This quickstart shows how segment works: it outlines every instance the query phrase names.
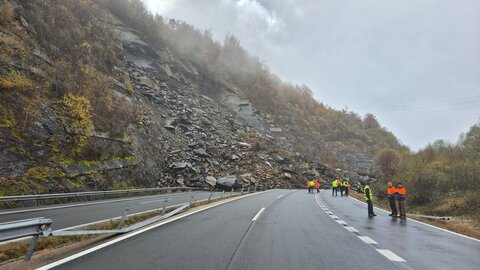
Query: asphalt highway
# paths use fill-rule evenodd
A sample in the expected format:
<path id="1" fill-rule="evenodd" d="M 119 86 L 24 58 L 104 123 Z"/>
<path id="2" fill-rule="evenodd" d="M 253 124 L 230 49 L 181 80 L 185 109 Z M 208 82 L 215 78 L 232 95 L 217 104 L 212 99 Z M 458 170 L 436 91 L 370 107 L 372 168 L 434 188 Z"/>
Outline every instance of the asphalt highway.
<path id="1" fill-rule="evenodd" d="M 377 209 L 377 217 L 369 219 L 366 213 L 366 205 L 353 199 L 344 197 L 332 197 L 329 191 L 323 191 L 319 194 L 309 194 L 305 191 L 275 190 L 240 199 L 198 212 L 137 234 L 125 237 L 66 258 L 41 269 L 215 269 L 425 269 L 479 269 L 480 261 L 480 242 L 446 232 L 409 220 L 404 221 L 393 220 L 384 212 Z"/>
<path id="2" fill-rule="evenodd" d="M 43 217 L 52 219 L 52 229 L 63 229 L 71 227 L 114 218 L 122 215 L 126 208 L 129 208 L 128 214 L 138 213 L 163 207 L 164 205 L 169 206 L 185 203 L 190 201 L 193 194 L 195 200 L 207 199 L 211 192 L 198 191 L 193 192 L 187 192 L 171 193 L 151 196 L 135 197 L 111 200 L 95 201 L 58 205 L 54 205 L 16 209 L 8 209 L 0 211 L 0 223 L 4 222 Z M 222 196 L 222 192 L 215 192 L 211 198 L 216 198 Z M 226 193 L 223 195 L 228 195 L 231 193 Z M 167 199 L 166 203 L 163 201 Z"/>

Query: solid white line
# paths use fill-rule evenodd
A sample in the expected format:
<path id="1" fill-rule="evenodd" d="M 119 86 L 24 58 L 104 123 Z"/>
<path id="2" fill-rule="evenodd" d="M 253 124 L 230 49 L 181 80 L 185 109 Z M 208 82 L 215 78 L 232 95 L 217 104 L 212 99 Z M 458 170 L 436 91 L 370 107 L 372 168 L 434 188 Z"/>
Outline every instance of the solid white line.
<path id="1" fill-rule="evenodd" d="M 31 209 L 19 210 L 4 212 L 0 212 L 0 215 L 16 214 L 19 213 L 32 212 L 50 210 L 68 208 L 79 207 L 86 206 L 103 204 L 119 202 L 145 199 L 156 197 L 172 196 L 172 194 L 166 194 L 164 195 L 156 195 L 141 197 L 137 197 L 125 199 L 112 200 L 96 202 L 77 204 L 66 205 L 58 206 L 47 207 Z M 190 194 L 191 192 L 187 193 L 181 193 L 182 195 L 185 194 Z"/>
<path id="2" fill-rule="evenodd" d="M 281 195 L 277 197 L 275 198 L 278 199 L 279 199 L 285 195 Z"/>
<path id="3" fill-rule="evenodd" d="M 341 220 L 335 220 L 336 222 L 342 225 L 347 225 L 347 223 L 345 221 Z"/>
<path id="4" fill-rule="evenodd" d="M 349 226 L 345 226 L 344 228 L 349 231 L 354 233 L 358 233 L 359 231 L 353 227 Z"/>
<path id="5" fill-rule="evenodd" d="M 376 250 L 387 258 L 392 261 L 399 262 L 406 262 L 406 260 L 387 249 L 376 249 Z"/>
<path id="6" fill-rule="evenodd" d="M 356 236 L 359 238 L 364 242 L 368 244 L 379 244 L 376 241 L 367 236 Z"/>
<path id="7" fill-rule="evenodd" d="M 262 213 L 265 209 L 265 207 L 261 208 L 257 214 L 252 218 L 252 221 L 256 221 L 258 218 Z"/>
<path id="8" fill-rule="evenodd" d="M 478 242 L 480 242 L 480 240 L 472 237 L 455 232 L 429 224 L 413 219 L 409 218 L 407 218 L 407 219 L 420 224 L 445 232 L 458 236 L 462 237 Z M 367 204 L 355 198 L 348 196 L 352 199 L 364 204 Z M 389 213 L 389 211 L 376 207 L 375 208 L 387 213 Z"/>
<path id="9" fill-rule="evenodd" d="M 161 200 L 148 201 L 144 202 L 140 202 L 140 204 L 146 204 L 158 202 L 164 202 L 165 200 L 166 199 L 159 199 Z M 167 198 L 166 200 L 169 201 L 173 198 Z"/>
<path id="10" fill-rule="evenodd" d="M 218 206 L 234 201 L 256 195 L 271 191 L 270 189 L 269 191 L 259 192 L 246 195 L 235 198 L 231 200 L 209 206 L 189 213 L 181 214 L 171 219 L 160 222 L 152 226 L 144 228 L 126 235 L 122 236 L 110 241 L 78 253 L 57 261 L 41 267 L 40 267 L 35 270 L 47 270 L 58 266 L 78 258 L 98 250 L 124 240 L 166 224 L 183 218 L 209 209 Z"/>

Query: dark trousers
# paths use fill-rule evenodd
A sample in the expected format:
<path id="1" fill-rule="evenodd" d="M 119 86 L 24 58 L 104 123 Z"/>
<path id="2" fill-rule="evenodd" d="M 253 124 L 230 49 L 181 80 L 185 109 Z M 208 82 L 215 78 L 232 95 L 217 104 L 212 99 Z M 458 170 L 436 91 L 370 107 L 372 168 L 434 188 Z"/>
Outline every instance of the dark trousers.
<path id="1" fill-rule="evenodd" d="M 342 197 L 344 192 L 344 187 L 342 186 L 340 186 L 340 191 Z"/>
<path id="2" fill-rule="evenodd" d="M 349 195 L 349 191 L 348 187 L 345 187 L 345 195 L 348 196 Z"/>
<path id="3" fill-rule="evenodd" d="M 405 217 L 406 217 L 405 203 L 405 199 L 398 199 L 399 210 L 400 212 L 400 216 Z"/>
<path id="4" fill-rule="evenodd" d="M 335 196 L 339 195 L 337 194 L 338 192 L 338 187 L 332 187 L 332 197 L 335 193 Z"/>
<path id="5" fill-rule="evenodd" d="M 371 200 L 369 200 L 367 201 L 368 209 L 368 215 L 370 216 L 374 215 L 373 208 L 373 204 Z"/>
<path id="6" fill-rule="evenodd" d="M 309 185 L 308 189 L 308 193 L 311 193 L 311 187 Z"/>
<path id="7" fill-rule="evenodd" d="M 388 198 L 389 202 L 392 212 L 391 211 L 392 216 L 396 216 L 398 215 L 397 208 L 395 200 L 395 197 L 393 196 L 389 197 Z"/>

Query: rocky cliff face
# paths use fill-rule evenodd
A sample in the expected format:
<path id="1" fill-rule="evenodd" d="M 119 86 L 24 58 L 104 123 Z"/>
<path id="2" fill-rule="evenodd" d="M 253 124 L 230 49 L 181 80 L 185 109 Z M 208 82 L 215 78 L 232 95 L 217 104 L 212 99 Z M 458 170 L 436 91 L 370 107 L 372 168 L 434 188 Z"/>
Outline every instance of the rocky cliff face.
<path id="1" fill-rule="evenodd" d="M 139 33 L 129 28 L 118 19 L 114 23 L 100 22 L 101 27 L 111 33 L 115 41 L 116 54 L 122 56 L 114 62 L 108 75 L 108 93 L 113 95 L 114 103 L 122 105 L 122 111 L 133 114 L 121 136 L 99 130 L 94 127 L 88 138 L 88 146 L 94 159 L 88 160 L 60 160 L 54 157 L 61 151 L 55 141 L 66 141 L 82 134 L 68 123 L 59 111 L 55 97 L 40 98 L 33 106 L 36 113 L 33 121 L 27 123 L 22 134 L 16 134 L 8 124 L 0 126 L 1 143 L 0 168 L 0 186 L 2 194 L 96 190 L 135 186 L 153 187 L 166 186 L 217 187 L 227 189 L 241 187 L 303 187 L 306 178 L 339 177 L 339 173 L 320 164 L 310 163 L 299 153 L 294 153 L 289 142 L 294 139 L 288 133 L 288 127 L 278 127 L 268 116 L 261 113 L 248 101 L 242 98 L 224 82 L 218 81 L 193 63 L 181 58 L 166 46 L 151 43 Z M 50 70 L 59 63 L 49 54 L 62 54 L 57 47 L 33 42 L 25 45 L 27 57 L 22 60 L 4 60 L 2 70 L 17 70 L 33 78 L 57 83 Z M 357 168 L 364 169 L 370 167 L 371 159 L 363 153 L 351 153 L 346 150 L 337 153 L 346 164 L 360 164 Z M 35 32 L 35 26 L 22 17 L 17 15 L 17 31 L 27 33 Z M 0 33 L 0 39 L 13 39 L 13 33 Z M 17 8 L 23 8 L 19 2 L 12 1 Z M 107 122 L 112 119 L 102 119 Z"/>

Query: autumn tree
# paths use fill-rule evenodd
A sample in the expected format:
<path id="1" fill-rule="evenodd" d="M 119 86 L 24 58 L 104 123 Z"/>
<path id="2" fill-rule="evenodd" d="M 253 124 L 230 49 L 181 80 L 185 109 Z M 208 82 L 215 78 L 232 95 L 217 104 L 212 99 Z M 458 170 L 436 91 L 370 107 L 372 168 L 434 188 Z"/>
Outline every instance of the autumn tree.
<path id="1" fill-rule="evenodd" d="M 397 173 L 400 166 L 401 158 L 401 157 L 397 151 L 390 149 L 382 149 L 377 156 L 376 163 L 381 173 L 387 177 L 392 177 Z"/>
<path id="2" fill-rule="evenodd" d="M 363 128 L 366 129 L 379 128 L 380 126 L 376 117 L 376 116 L 370 113 L 368 113 L 364 116 L 363 121 Z"/>

